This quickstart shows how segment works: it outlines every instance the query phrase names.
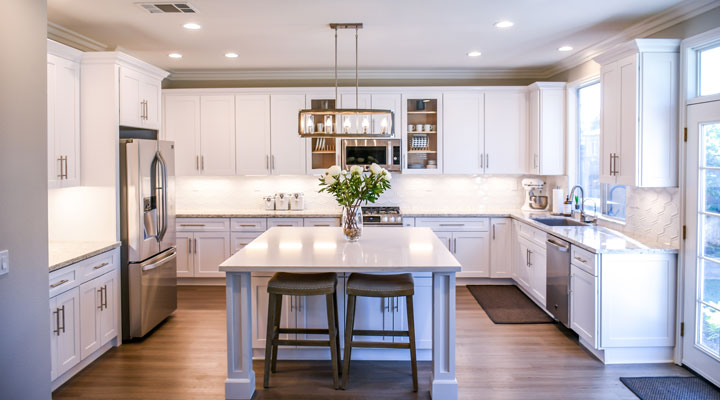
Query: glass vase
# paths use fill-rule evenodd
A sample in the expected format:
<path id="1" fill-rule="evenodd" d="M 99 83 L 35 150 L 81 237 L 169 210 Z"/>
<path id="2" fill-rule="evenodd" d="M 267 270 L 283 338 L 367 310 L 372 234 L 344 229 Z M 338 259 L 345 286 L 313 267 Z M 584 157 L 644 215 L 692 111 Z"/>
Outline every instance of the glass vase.
<path id="1" fill-rule="evenodd" d="M 363 227 L 363 223 L 361 207 L 357 206 L 358 207 L 343 207 L 341 224 L 345 238 L 350 242 L 354 242 L 359 240 L 362 234 Z"/>

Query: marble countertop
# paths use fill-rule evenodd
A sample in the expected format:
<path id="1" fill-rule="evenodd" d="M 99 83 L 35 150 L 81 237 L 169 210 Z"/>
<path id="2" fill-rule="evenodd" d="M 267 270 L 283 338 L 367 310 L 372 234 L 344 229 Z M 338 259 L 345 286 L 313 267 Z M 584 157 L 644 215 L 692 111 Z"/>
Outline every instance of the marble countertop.
<path id="1" fill-rule="evenodd" d="M 120 247 L 121 243 L 110 241 L 104 242 L 82 241 L 49 241 L 49 271 L 51 272 L 72 264 L 79 262 L 115 248 Z"/>
<path id="2" fill-rule="evenodd" d="M 403 227 L 390 229 L 379 227 L 365 227 L 360 241 L 348 242 L 344 237 L 341 228 L 325 227 L 313 227 L 291 228 L 275 227 L 270 229 L 221 264 L 219 270 L 229 272 L 276 271 L 299 272 L 458 272 L 462 269 L 458 262 L 430 228 Z"/>
<path id="3" fill-rule="evenodd" d="M 250 218 L 267 217 L 272 218 L 274 217 L 287 218 L 295 217 L 300 218 L 308 218 L 333 217 L 340 218 L 341 214 L 341 208 L 332 208 L 330 209 L 318 209 L 292 210 L 272 211 L 274 210 L 254 209 L 210 210 L 197 210 L 181 209 L 176 211 L 176 218 Z"/>

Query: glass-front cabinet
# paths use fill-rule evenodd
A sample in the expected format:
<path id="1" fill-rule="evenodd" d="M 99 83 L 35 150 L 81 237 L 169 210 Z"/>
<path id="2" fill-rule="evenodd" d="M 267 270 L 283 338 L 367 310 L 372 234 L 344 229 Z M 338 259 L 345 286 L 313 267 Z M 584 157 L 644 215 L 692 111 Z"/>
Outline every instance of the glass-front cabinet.
<path id="1" fill-rule="evenodd" d="M 313 174 L 318 174 L 322 173 L 328 168 L 333 165 L 339 165 L 339 161 L 340 139 L 330 138 L 307 138 L 308 145 L 307 172 Z M 316 110 L 323 110 L 334 109 L 336 106 L 336 101 L 333 94 L 308 94 L 306 97 L 306 107 Z M 327 115 L 326 120 L 318 121 L 314 121 L 314 125 L 313 129 L 317 132 L 321 131 L 330 133 L 337 125 L 337 121 L 333 121 L 333 116 Z"/>
<path id="2" fill-rule="evenodd" d="M 414 174 L 437 174 L 442 173 L 442 97 L 441 93 L 420 93 L 403 95 L 403 103 L 405 107 L 402 120 L 403 144 L 403 173 Z"/>

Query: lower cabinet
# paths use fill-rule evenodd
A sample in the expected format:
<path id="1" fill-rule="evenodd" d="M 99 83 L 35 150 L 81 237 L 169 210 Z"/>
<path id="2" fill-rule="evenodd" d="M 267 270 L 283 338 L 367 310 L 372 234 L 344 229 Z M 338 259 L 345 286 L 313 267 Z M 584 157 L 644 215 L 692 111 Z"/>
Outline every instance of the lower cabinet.
<path id="1" fill-rule="evenodd" d="M 84 359 L 113 338 L 117 336 L 117 314 L 118 306 L 115 302 L 118 285 L 118 281 L 116 272 L 111 272 L 80 285 L 80 317 L 81 358 Z"/>
<path id="2" fill-rule="evenodd" d="M 512 275 L 512 226 L 510 218 L 492 218 L 490 221 L 491 232 L 490 243 L 490 278 L 510 278 Z"/>
<path id="3" fill-rule="evenodd" d="M 570 328 L 574 331 L 584 340 L 593 347 L 598 348 L 596 327 L 596 320 L 597 310 L 598 278 L 589 273 L 583 269 L 575 265 L 571 265 L 570 283 L 571 287 L 570 310 Z"/>
<path id="4" fill-rule="evenodd" d="M 531 294 L 540 302 L 542 306 L 546 305 L 547 270 L 546 259 L 546 251 L 545 247 L 541 247 L 534 244 L 529 247 L 530 257 L 530 286 Z"/>
<path id="5" fill-rule="evenodd" d="M 525 290 L 537 303 L 544 307 L 546 304 L 546 277 L 547 273 L 546 258 L 545 235 L 543 232 L 522 223 L 514 220 L 512 237 L 514 242 L 512 246 L 514 255 L 512 274 L 513 278 L 519 286 Z"/>
<path id="6" fill-rule="evenodd" d="M 177 250 L 178 254 L 177 261 L 177 277 L 224 277 L 226 273 L 219 271 L 219 265 L 231 256 L 230 237 L 230 232 L 177 232 L 176 236 Z"/>
<path id="7" fill-rule="evenodd" d="M 81 358 L 80 329 L 80 288 L 75 288 L 58 295 L 50 299 L 51 337 L 51 379 L 54 380 L 65 373 L 80 362 Z"/>
<path id="8" fill-rule="evenodd" d="M 463 271 L 457 273 L 457 277 L 490 277 L 490 235 L 488 218 L 416 218 L 414 226 L 423 227 L 430 227 L 460 263 Z"/>

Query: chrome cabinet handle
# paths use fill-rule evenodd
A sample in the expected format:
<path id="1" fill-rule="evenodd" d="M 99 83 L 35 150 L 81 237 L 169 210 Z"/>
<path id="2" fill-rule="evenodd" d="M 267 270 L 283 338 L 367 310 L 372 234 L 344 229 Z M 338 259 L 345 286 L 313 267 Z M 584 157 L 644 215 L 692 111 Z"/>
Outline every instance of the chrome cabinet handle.
<path id="1" fill-rule="evenodd" d="M 609 175 L 612 176 L 613 174 L 613 169 L 612 164 L 613 160 L 612 153 L 609 153 Z"/>
<path id="2" fill-rule="evenodd" d="M 102 305 L 106 310 L 107 308 L 107 285 L 104 285 L 103 288 L 103 301 Z"/>
<path id="3" fill-rule="evenodd" d="M 93 270 L 96 270 L 104 267 L 110 264 L 107 262 L 105 262 L 101 264 L 93 267 Z"/>
<path id="4" fill-rule="evenodd" d="M 495 240 L 495 224 L 493 224 L 492 227 L 492 239 Z"/>
<path id="5" fill-rule="evenodd" d="M 187 252 L 189 256 L 192 252 L 192 247 L 191 240 L 190 238 L 186 238 L 187 242 Z"/>
<path id="6" fill-rule="evenodd" d="M 619 171 L 617 166 L 618 164 L 619 155 L 616 152 L 614 155 L 614 160 L 613 164 L 614 174 L 616 177 L 619 173 Z"/>
<path id="7" fill-rule="evenodd" d="M 530 261 L 530 254 L 528 249 L 526 249 L 526 266 L 529 266 L 530 262 L 529 259 Z"/>
<path id="8" fill-rule="evenodd" d="M 277 224 L 274 226 L 279 227 L 294 227 L 294 225 L 290 224 Z"/>
<path id="9" fill-rule="evenodd" d="M 197 240 L 195 237 L 193 240 L 194 247 L 193 245 L 194 249 L 194 251 L 192 252 L 197 253 Z"/>
<path id="10" fill-rule="evenodd" d="M 581 258 L 577 256 L 574 257 L 574 258 L 579 261 L 583 263 L 587 263 L 588 261 L 588 260 Z"/>
<path id="11" fill-rule="evenodd" d="M 57 160 L 59 163 L 59 168 L 60 170 L 58 176 L 57 174 L 57 178 L 62 179 L 63 177 L 63 158 L 61 155 Z"/>
<path id="12" fill-rule="evenodd" d="M 60 334 L 60 327 L 59 312 L 59 308 L 55 308 L 57 309 L 53 311 L 53 315 L 55 318 L 55 324 L 56 328 L 53 331 L 53 333 L 57 336 L 61 335 Z"/>
<path id="13" fill-rule="evenodd" d="M 61 313 L 62 311 L 62 326 L 58 325 L 58 330 L 60 330 L 61 329 L 64 334 L 66 332 L 65 327 L 65 306 L 63 305 L 59 310 Z"/>
<path id="14" fill-rule="evenodd" d="M 183 223 L 179 225 L 182 227 L 204 227 L 205 225 L 206 224 L 190 223 Z"/>
<path id="15" fill-rule="evenodd" d="M 315 224 L 312 226 L 317 227 L 330 227 L 330 225 L 328 224 Z"/>
<path id="16" fill-rule="evenodd" d="M 269 170 L 270 170 L 270 159 L 269 155 L 266 154 L 266 169 Z"/>
<path id="17" fill-rule="evenodd" d="M 489 153 L 487 153 L 485 157 L 485 161 L 486 165 L 485 164 L 486 169 L 489 168 Z"/>
<path id="18" fill-rule="evenodd" d="M 68 282 L 70 281 L 68 279 L 64 279 L 62 280 L 57 282 L 53 284 L 50 284 L 50 288 L 55 288 L 59 286 Z"/>
<path id="19" fill-rule="evenodd" d="M 440 223 L 439 226 L 444 227 L 460 227 L 465 226 L 465 224 L 459 223 L 449 224 L 451 223 Z"/>
<path id="20" fill-rule="evenodd" d="M 254 227 L 257 225 L 253 224 L 239 224 L 240 227 Z"/>
<path id="21" fill-rule="evenodd" d="M 97 293 L 99 293 L 100 297 L 100 304 L 96 307 L 100 310 L 104 309 L 103 308 L 103 289 L 102 287 L 98 289 L 97 288 Z"/>
<path id="22" fill-rule="evenodd" d="M 480 155 L 480 168 L 483 168 L 484 164 L 484 153 Z"/>
<path id="23" fill-rule="evenodd" d="M 457 240 L 456 238 L 453 238 L 453 253 L 455 253 L 456 255 L 457 249 L 457 244 L 456 246 Z"/>
<path id="24" fill-rule="evenodd" d="M 533 254 L 532 250 L 528 250 L 528 267 L 532 267 L 533 265 L 531 259 L 532 261 L 532 254 Z"/>
<path id="25" fill-rule="evenodd" d="M 201 170 L 205 171 L 204 170 L 204 155 L 202 155 L 200 156 L 201 164 Z"/>
<path id="26" fill-rule="evenodd" d="M 383 297 L 382 299 L 381 297 L 381 311 L 385 311 L 389 312 L 390 311 L 390 307 L 388 298 Z"/>
<path id="27" fill-rule="evenodd" d="M 199 157 L 200 156 L 196 155 L 196 170 L 197 170 L 201 169 L 199 167 Z"/>

